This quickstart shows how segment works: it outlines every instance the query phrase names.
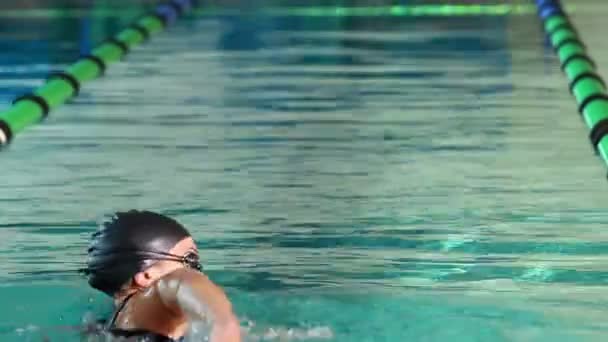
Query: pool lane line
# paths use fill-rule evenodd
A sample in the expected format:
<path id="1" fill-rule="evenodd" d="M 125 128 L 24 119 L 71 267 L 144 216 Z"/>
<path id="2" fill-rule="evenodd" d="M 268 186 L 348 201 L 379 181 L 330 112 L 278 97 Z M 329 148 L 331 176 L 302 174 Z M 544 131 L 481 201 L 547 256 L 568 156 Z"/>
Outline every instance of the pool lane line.
<path id="1" fill-rule="evenodd" d="M 254 13 L 273 16 L 329 17 L 384 16 L 406 17 L 461 16 L 502 16 L 509 15 L 530 14 L 534 13 L 535 7 L 529 4 L 414 4 L 410 5 L 368 6 L 318 6 L 278 7 L 262 8 Z"/>
<path id="2" fill-rule="evenodd" d="M 104 42 L 64 70 L 50 74 L 44 84 L 30 93 L 22 95 L 13 100 L 12 106 L 0 114 L 0 148 L 10 144 L 16 135 L 28 127 L 45 119 L 51 111 L 79 93 L 82 84 L 102 76 L 110 65 L 123 59 L 133 47 L 140 45 L 175 22 L 178 18 L 192 9 L 195 0 L 171 0 L 157 6 L 153 11 L 136 19 L 132 24 Z"/>
<path id="3" fill-rule="evenodd" d="M 246 12 L 242 9 L 208 5 L 190 13 L 197 16 L 241 16 L 245 15 L 276 17 L 359 17 L 373 17 L 377 16 L 386 17 L 469 16 L 493 16 L 526 15 L 535 13 L 537 7 L 533 4 L 437 4 L 413 5 L 363 6 L 296 6 L 264 7 L 251 9 Z M 105 9 L 83 9 L 56 8 L 52 9 L 17 9 L 0 11 L 0 18 L 70 18 L 93 17 L 97 18 L 116 17 L 123 17 L 133 14 L 134 10 L 130 8 Z M 568 5 L 570 13 L 575 9 L 574 5 Z"/>
<path id="4" fill-rule="evenodd" d="M 600 155 L 606 164 L 608 164 L 608 139 L 604 139 L 608 134 L 608 97 L 606 84 L 596 70 L 596 64 L 587 52 L 586 46 L 558 0 L 535 0 L 538 8 L 538 15 L 542 20 L 545 32 L 554 50 L 560 61 L 561 68 L 569 82 L 569 88 L 577 103 L 579 113 L 589 129 L 589 139 L 596 153 Z"/>

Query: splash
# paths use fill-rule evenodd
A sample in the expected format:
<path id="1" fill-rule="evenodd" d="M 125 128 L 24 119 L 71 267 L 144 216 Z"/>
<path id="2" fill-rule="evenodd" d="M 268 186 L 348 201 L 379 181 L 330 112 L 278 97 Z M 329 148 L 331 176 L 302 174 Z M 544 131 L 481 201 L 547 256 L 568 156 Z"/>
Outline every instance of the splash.
<path id="1" fill-rule="evenodd" d="M 44 342 L 66 341 L 77 340 L 83 342 L 136 342 L 138 337 L 126 338 L 113 336 L 104 330 L 104 324 L 91 313 L 86 313 L 83 318 L 81 325 L 44 328 L 32 325 L 15 329 L 16 336 L 30 340 L 35 336 L 40 336 Z M 254 321 L 245 319 L 241 321 L 241 327 L 243 342 L 283 341 L 317 341 L 330 340 L 334 338 L 334 334 L 331 328 L 327 326 L 296 327 L 257 325 Z M 211 330 L 210 324 L 206 322 L 193 322 L 184 338 L 184 342 L 208 342 Z"/>
<path id="2" fill-rule="evenodd" d="M 259 326 L 253 321 L 249 320 L 245 320 L 241 325 L 242 336 L 244 342 L 273 341 L 305 341 L 328 340 L 334 337 L 333 331 L 328 326 L 320 326 L 303 328 L 276 326 L 277 327 Z M 198 322 L 192 324 L 188 332 L 185 337 L 185 342 L 194 342 L 209 341 L 209 337 L 211 328 L 207 323 Z"/>

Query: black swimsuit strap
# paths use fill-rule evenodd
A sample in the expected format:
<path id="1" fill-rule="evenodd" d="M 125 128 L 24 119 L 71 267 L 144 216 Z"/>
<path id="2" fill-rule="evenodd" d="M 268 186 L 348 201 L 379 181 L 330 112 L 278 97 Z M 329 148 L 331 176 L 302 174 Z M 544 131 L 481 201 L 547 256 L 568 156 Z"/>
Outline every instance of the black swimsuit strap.
<path id="1" fill-rule="evenodd" d="M 175 340 L 163 335 L 143 329 L 130 329 L 128 330 L 116 328 L 115 324 L 119 314 L 125 307 L 127 303 L 137 292 L 131 294 L 126 297 L 118 307 L 107 326 L 107 330 L 111 331 L 115 335 L 121 336 L 127 338 L 135 337 L 140 336 L 144 341 L 157 342 L 180 342 L 185 339 L 182 337 L 176 340 Z"/>
<path id="2" fill-rule="evenodd" d="M 114 314 L 113 314 L 112 318 L 109 323 L 108 328 L 110 328 L 114 327 L 116 319 L 118 318 L 118 316 L 122 310 L 123 310 L 127 303 L 136 293 L 136 292 L 127 296 L 118 307 Z"/>

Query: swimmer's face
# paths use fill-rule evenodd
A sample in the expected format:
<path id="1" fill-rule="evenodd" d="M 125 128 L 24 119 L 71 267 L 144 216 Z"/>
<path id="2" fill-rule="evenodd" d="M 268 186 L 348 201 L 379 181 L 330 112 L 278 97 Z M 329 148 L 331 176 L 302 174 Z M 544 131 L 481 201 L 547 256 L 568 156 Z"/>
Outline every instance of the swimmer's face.
<path id="1" fill-rule="evenodd" d="M 171 260 L 161 260 L 156 262 L 146 269 L 136 274 L 133 280 L 136 286 L 144 288 L 149 286 L 157 280 L 174 271 L 181 268 L 188 267 L 182 262 Z M 198 257 L 198 250 L 194 241 L 191 237 L 187 237 L 176 244 L 168 253 L 181 257 L 186 256 L 192 256 L 192 254 Z"/>

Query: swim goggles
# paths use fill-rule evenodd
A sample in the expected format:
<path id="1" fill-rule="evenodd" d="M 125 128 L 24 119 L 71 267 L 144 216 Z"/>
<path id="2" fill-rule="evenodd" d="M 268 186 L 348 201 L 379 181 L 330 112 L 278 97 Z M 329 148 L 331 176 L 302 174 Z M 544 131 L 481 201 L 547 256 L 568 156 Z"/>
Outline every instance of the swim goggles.
<path id="1" fill-rule="evenodd" d="M 185 267 L 202 272 L 203 270 L 198 254 L 194 252 L 188 252 L 182 256 L 165 252 L 153 251 L 115 251 L 116 255 L 121 255 L 126 258 L 136 256 L 139 260 L 160 261 L 173 261 L 182 263 Z M 99 270 L 95 267 L 87 268 L 79 269 L 79 272 L 87 275 Z"/>
<path id="2" fill-rule="evenodd" d="M 189 252 L 181 256 L 169 253 L 163 252 L 142 252 L 146 255 L 146 259 L 150 260 L 169 261 L 174 261 L 182 263 L 186 267 L 199 271 L 203 270 L 198 254 L 193 252 Z"/>

